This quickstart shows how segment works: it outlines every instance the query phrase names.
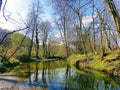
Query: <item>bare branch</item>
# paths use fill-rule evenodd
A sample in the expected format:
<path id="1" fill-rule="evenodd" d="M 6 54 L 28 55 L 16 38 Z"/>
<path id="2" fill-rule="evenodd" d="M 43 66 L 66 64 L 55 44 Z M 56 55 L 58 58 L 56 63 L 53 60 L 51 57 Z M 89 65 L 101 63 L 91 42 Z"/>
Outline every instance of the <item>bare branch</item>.
<path id="1" fill-rule="evenodd" d="M 2 13 L 3 11 L 3 16 L 7 22 L 7 20 L 8 20 L 5 15 L 5 7 L 7 3 L 7 0 L 6 0 L 4 5 L 3 8 Z"/>
<path id="2" fill-rule="evenodd" d="M 29 28 L 28 25 L 27 27 L 20 29 L 12 31 L 13 32 L 6 33 L 0 42 L 0 44 L 2 44 L 6 37 L 11 34 L 17 32 L 25 30 Z"/>
<path id="3" fill-rule="evenodd" d="M 21 42 L 17 47 L 13 53 L 7 58 L 8 60 L 13 56 L 14 56 L 19 49 L 20 47 L 23 43 L 25 39 L 26 38 L 29 31 L 29 29 L 28 29 L 25 34 L 21 41 Z"/>
<path id="4" fill-rule="evenodd" d="M 0 0 L 0 9 L 1 11 L 2 1 L 2 0 Z"/>

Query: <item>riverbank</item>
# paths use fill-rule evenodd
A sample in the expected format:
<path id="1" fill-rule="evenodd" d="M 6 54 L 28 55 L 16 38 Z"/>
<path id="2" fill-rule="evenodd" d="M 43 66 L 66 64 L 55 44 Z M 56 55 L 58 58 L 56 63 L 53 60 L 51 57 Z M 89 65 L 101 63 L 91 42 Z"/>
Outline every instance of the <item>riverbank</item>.
<path id="1" fill-rule="evenodd" d="M 18 90 L 17 87 L 18 89 L 17 83 L 21 81 L 19 77 L 19 80 L 18 78 L 15 74 L 7 73 L 3 73 L 5 74 L 0 74 L 0 90 Z"/>
<path id="2" fill-rule="evenodd" d="M 115 51 L 113 52 L 107 53 L 105 57 L 104 55 L 104 58 L 100 58 L 102 57 L 98 54 L 97 55 L 89 54 L 88 53 L 89 59 L 90 60 L 87 60 L 85 55 L 71 55 L 68 59 L 68 63 L 73 66 L 74 65 L 77 69 L 82 68 L 86 68 L 90 69 L 97 70 L 109 73 L 110 74 L 117 75 L 115 76 L 120 76 L 120 51 Z"/>
<path id="3" fill-rule="evenodd" d="M 2 85 L 0 88 L 0 90 L 56 90 L 58 87 L 60 90 L 64 90 L 68 89 L 73 90 L 75 89 L 76 90 L 88 89 L 93 90 L 96 88 L 96 89 L 100 89 L 100 88 L 97 86 L 102 84 L 101 89 L 101 90 L 106 89 L 111 89 L 111 87 L 112 85 L 112 89 L 120 88 L 120 81 L 119 77 L 112 77 L 111 75 L 103 73 L 103 72 L 90 69 L 82 70 L 78 70 L 75 68 L 69 66 L 66 60 L 57 60 L 59 61 L 43 62 L 37 62 L 21 63 L 16 67 L 12 69 L 9 73 L 6 73 L 0 74 L 0 85 Z M 109 85 L 110 87 L 106 87 Z"/>
<path id="4" fill-rule="evenodd" d="M 15 67 L 20 64 L 20 61 L 17 59 L 13 58 L 12 57 L 9 61 L 5 59 L 4 61 L 0 62 L 0 73 L 8 72 Z"/>
<path id="5" fill-rule="evenodd" d="M 36 88 L 35 86 L 21 86 L 20 88 L 20 82 L 23 82 L 24 80 L 24 78 L 18 77 L 16 74 L 12 73 L 3 73 L 5 74 L 0 74 L 0 90 L 36 90 Z M 40 86 L 38 89 L 37 87 L 37 89 L 42 90 Z M 46 88 L 46 90 L 47 90 L 47 89 Z"/>

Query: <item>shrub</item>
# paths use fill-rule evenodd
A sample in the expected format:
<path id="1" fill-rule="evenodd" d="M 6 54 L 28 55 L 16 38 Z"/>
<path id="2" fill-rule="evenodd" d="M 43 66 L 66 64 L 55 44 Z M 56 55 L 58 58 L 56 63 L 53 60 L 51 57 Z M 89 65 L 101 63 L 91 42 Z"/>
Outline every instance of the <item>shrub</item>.
<path id="1" fill-rule="evenodd" d="M 9 67 L 11 67 L 11 65 L 10 61 L 6 60 L 5 60 L 2 62 L 4 66 Z"/>
<path id="2" fill-rule="evenodd" d="M 21 62 L 25 62 L 28 61 L 28 56 L 24 54 L 17 57 L 17 60 L 18 58 Z"/>
<path id="3" fill-rule="evenodd" d="M 6 71 L 6 67 L 2 64 L 4 63 L 0 63 L 0 72 L 5 72 Z"/>
<path id="4" fill-rule="evenodd" d="M 12 58 L 10 60 L 11 66 L 13 66 L 13 67 L 18 65 L 20 62 L 18 59 Z"/>

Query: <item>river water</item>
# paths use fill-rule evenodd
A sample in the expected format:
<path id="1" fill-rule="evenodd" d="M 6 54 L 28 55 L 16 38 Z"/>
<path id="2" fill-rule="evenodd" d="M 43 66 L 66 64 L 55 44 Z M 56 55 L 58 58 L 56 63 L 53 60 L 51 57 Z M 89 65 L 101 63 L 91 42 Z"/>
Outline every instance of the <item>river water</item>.
<path id="1" fill-rule="evenodd" d="M 23 81 L 17 83 L 18 87 L 16 87 L 20 90 L 120 90 L 120 78 L 118 77 L 113 76 L 96 71 L 84 69 L 78 70 L 73 67 L 72 68 L 65 62 L 67 61 L 52 61 L 50 62 L 44 62 L 24 63 L 18 66 L 14 69 L 10 72 L 12 72 L 16 73 L 17 76 L 21 78 L 24 78 Z"/>

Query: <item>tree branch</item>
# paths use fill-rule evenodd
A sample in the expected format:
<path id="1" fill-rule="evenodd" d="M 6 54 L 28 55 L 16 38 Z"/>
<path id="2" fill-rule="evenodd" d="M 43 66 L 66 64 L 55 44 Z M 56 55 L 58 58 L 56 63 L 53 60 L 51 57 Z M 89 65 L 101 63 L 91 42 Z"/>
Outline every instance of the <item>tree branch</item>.
<path id="1" fill-rule="evenodd" d="M 7 20 L 8 20 L 5 15 L 5 7 L 7 3 L 7 0 L 5 0 L 5 4 L 4 4 L 2 12 L 3 12 L 3 16 L 7 22 Z"/>
<path id="2" fill-rule="evenodd" d="M 12 31 L 13 32 L 6 33 L 0 42 L 0 44 L 2 44 L 6 37 L 11 34 L 17 32 L 25 30 L 29 28 L 28 25 L 27 27 L 20 29 Z"/>

